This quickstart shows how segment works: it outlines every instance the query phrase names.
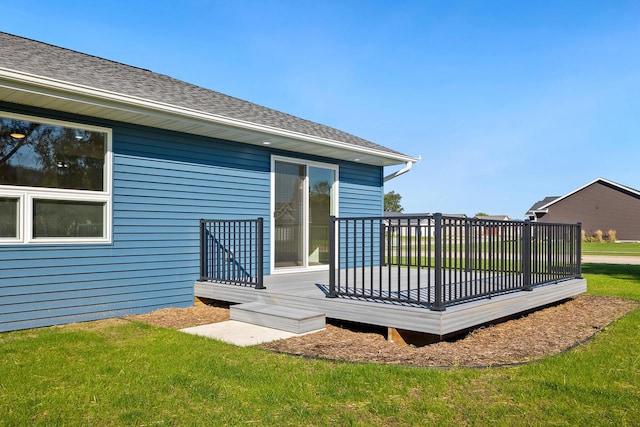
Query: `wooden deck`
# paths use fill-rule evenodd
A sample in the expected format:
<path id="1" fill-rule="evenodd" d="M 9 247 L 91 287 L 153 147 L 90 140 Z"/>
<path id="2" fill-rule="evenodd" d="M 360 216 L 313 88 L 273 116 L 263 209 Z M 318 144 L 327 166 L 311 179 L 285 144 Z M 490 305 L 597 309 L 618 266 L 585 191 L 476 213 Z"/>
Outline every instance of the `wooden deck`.
<path id="1" fill-rule="evenodd" d="M 258 290 L 250 287 L 211 282 L 196 282 L 194 286 L 194 296 L 235 303 L 260 302 L 265 304 L 302 309 L 323 313 L 330 318 L 430 334 L 442 337 L 498 319 L 543 306 L 575 296 L 586 291 L 586 279 L 573 279 L 536 287 L 529 291 L 518 291 L 447 307 L 445 311 L 433 311 L 428 308 L 386 301 L 374 301 L 349 297 L 327 298 L 329 271 L 282 274 L 266 276 L 264 280 L 266 289 Z"/>

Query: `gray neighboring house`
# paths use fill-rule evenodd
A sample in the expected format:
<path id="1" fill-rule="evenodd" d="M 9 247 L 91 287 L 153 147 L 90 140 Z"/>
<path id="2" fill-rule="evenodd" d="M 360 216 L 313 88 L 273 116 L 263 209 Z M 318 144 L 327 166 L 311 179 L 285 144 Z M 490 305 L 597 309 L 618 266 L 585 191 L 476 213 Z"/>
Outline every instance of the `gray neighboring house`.
<path id="1" fill-rule="evenodd" d="M 410 226 L 412 229 L 411 233 L 414 234 L 418 231 L 414 230 L 419 223 L 420 232 L 423 237 L 434 237 L 434 231 L 435 233 L 433 217 L 434 213 L 405 213 L 385 211 L 384 214 L 386 227 L 391 227 L 391 234 L 395 236 L 399 232 L 400 236 L 405 237 L 409 234 L 409 230 Z M 445 217 L 452 219 L 465 219 L 469 217 L 465 214 L 441 214 Z"/>
<path id="2" fill-rule="evenodd" d="M 399 232 L 400 236 L 405 237 L 409 234 L 409 226 L 414 227 L 419 225 L 422 236 L 426 236 L 433 237 L 433 222 L 431 218 L 432 213 L 420 213 L 408 214 L 397 212 L 385 211 L 384 214 L 386 226 L 391 228 L 391 234 L 395 236 Z M 415 234 L 415 229 L 411 232 Z"/>
<path id="3" fill-rule="evenodd" d="M 546 214 L 546 206 L 560 198 L 560 196 L 548 196 L 543 199 L 538 201 L 532 205 L 530 209 L 525 213 L 525 217 L 530 220 L 534 221 L 538 218 L 540 218 Z"/>
<path id="4" fill-rule="evenodd" d="M 489 220 L 508 221 L 512 219 L 507 215 L 477 215 L 473 218 L 483 220 Z"/>
<path id="5" fill-rule="evenodd" d="M 526 217 L 532 221 L 552 223 L 561 222 L 582 222 L 582 230 L 589 236 L 594 234 L 597 230 L 601 230 L 605 233 L 609 230 L 615 230 L 618 240 L 640 241 L 640 191 L 624 185 L 619 184 L 603 178 L 599 178 L 563 196 L 555 197 L 547 197 L 535 203 L 526 213 Z"/>

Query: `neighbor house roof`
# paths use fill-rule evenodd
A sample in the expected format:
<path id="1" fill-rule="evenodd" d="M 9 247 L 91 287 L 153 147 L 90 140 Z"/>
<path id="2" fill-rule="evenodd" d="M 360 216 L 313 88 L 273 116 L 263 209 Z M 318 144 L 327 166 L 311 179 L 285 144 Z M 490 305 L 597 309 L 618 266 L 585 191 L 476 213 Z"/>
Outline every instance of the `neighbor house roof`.
<path id="1" fill-rule="evenodd" d="M 640 199 L 640 191 L 630 187 L 602 178 L 598 178 L 562 196 L 556 197 L 547 197 L 541 201 L 537 202 L 527 211 L 527 215 L 535 215 L 536 212 L 542 213 L 546 213 L 549 207 L 564 199 L 569 197 L 585 188 L 597 183 L 604 185 L 615 190 L 620 191 L 626 194 Z"/>
<path id="2" fill-rule="evenodd" d="M 504 221 L 506 220 L 510 220 L 510 217 L 507 215 L 477 215 L 473 218 L 485 220 L 500 220 Z"/>
<path id="3" fill-rule="evenodd" d="M 538 201 L 532 205 L 532 207 L 527 211 L 525 215 L 528 217 L 533 216 L 535 216 L 535 212 L 539 212 L 544 209 L 545 206 L 554 201 L 558 199 L 561 196 L 550 196 L 546 197 L 542 200 Z"/>
<path id="4" fill-rule="evenodd" d="M 268 142 L 271 147 L 379 165 L 390 165 L 417 161 L 417 159 L 334 128 L 303 119 L 144 69 L 5 33 L 0 32 L 0 100 L 161 128 L 259 145 Z"/>

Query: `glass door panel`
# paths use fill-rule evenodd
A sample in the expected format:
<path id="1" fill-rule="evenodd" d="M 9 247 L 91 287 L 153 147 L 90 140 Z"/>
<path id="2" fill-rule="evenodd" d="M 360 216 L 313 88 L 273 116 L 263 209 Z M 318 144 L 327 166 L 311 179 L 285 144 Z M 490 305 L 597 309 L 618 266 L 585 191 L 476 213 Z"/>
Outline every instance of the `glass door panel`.
<path id="1" fill-rule="evenodd" d="M 275 188 L 274 237 L 275 247 L 274 260 L 276 268 L 291 267 L 305 266 L 304 244 L 305 206 L 304 182 L 306 177 L 306 167 L 302 165 L 275 161 Z"/>
<path id="2" fill-rule="evenodd" d="M 332 198 L 332 190 L 335 180 L 335 170 L 309 166 L 308 171 L 309 192 L 308 217 L 308 265 L 328 265 L 329 261 L 329 218 L 331 214 Z"/>

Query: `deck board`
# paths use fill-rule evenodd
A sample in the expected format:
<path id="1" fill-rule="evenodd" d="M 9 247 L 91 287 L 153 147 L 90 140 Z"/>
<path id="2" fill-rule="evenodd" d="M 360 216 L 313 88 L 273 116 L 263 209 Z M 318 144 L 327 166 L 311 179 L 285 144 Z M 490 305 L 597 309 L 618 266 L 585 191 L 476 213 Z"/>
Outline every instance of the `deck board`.
<path id="1" fill-rule="evenodd" d="M 259 302 L 274 305 L 322 312 L 329 318 L 444 336 L 501 318 L 540 307 L 575 296 L 586 291 L 586 279 L 573 279 L 537 287 L 530 291 L 518 291 L 447 307 L 445 311 L 433 311 L 425 307 L 389 301 L 374 301 L 347 297 L 327 298 L 328 287 L 328 271 L 312 271 L 300 273 L 276 274 L 264 277 L 266 289 L 258 290 L 250 287 L 210 282 L 196 282 L 194 286 L 195 296 L 234 303 Z"/>

